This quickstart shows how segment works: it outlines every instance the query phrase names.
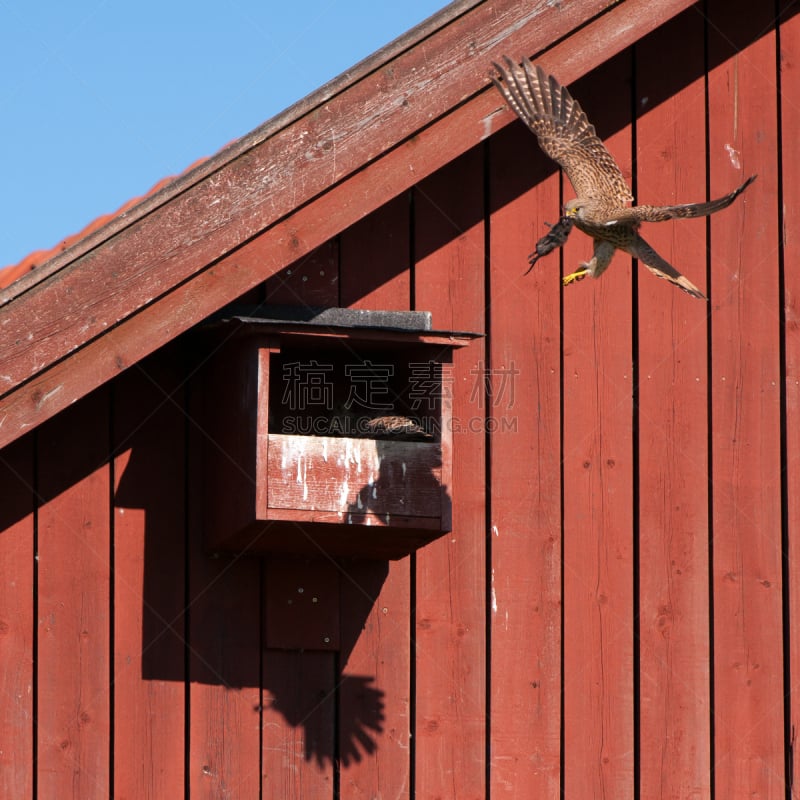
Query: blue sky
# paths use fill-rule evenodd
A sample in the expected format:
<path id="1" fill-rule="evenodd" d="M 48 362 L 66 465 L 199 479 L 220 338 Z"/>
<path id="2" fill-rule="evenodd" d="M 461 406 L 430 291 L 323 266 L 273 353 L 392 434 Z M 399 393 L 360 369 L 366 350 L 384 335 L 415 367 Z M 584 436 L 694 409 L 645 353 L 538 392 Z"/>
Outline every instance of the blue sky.
<path id="1" fill-rule="evenodd" d="M 230 141 L 245 134 L 446 5 L 446 0 L 306 0 L 294 3 L 277 0 L 137 0 L 136 4 L 109 0 L 78 0 L 74 2 L 0 0 L 0 175 L 0 267 L 17 262 L 33 250 L 50 248 L 101 214 L 113 212 L 126 201 L 145 192 L 161 178 L 178 173 L 199 158 L 213 154 Z"/>

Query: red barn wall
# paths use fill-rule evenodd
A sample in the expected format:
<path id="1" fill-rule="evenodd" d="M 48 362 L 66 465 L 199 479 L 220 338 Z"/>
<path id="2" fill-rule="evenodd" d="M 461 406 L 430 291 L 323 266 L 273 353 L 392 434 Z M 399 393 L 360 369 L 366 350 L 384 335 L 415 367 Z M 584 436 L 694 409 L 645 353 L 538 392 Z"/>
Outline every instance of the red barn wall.
<path id="1" fill-rule="evenodd" d="M 648 227 L 645 237 L 711 296 L 708 304 L 690 298 L 619 255 L 604 278 L 561 289 L 559 275 L 589 256 L 590 244 L 580 233 L 523 277 L 532 245 L 571 194 L 520 123 L 507 128 L 267 282 L 245 300 L 432 311 L 435 326 L 488 334 L 455 354 L 453 532 L 399 562 L 301 565 L 285 560 L 207 555 L 202 546 L 200 459 L 204 436 L 195 419 L 202 354 L 188 335 L 0 453 L 0 731 L 0 797 L 264 798 L 703 797 L 784 797 L 793 776 L 800 633 L 797 482 L 799 441 L 798 242 L 790 210 L 800 204 L 795 141 L 800 124 L 800 24 L 795 16 L 776 26 L 771 9 L 708 0 L 708 19 L 694 7 L 571 87 L 644 202 L 682 202 L 723 195 L 752 173 L 760 176 L 738 203 L 711 219 Z M 268 648 L 264 619 L 279 589 L 295 581 L 338 592 L 340 649 L 295 651 Z"/>

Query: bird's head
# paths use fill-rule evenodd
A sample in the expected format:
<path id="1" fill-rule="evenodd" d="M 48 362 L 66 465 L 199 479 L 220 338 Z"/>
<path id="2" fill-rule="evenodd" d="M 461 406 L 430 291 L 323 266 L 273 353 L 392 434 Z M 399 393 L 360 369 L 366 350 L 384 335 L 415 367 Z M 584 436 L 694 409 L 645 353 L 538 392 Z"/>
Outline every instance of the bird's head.
<path id="1" fill-rule="evenodd" d="M 583 218 L 583 210 L 587 204 L 587 201 L 576 198 L 566 203 L 564 208 L 566 217 L 571 218 Z"/>

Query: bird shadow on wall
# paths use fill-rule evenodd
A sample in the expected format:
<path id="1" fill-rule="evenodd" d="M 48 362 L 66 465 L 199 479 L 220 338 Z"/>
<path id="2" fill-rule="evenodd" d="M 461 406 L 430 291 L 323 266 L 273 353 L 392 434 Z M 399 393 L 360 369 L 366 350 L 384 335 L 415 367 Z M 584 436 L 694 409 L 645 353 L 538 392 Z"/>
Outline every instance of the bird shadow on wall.
<path id="1" fill-rule="evenodd" d="M 323 767 L 326 761 L 346 766 L 374 753 L 385 723 L 385 691 L 376 685 L 376 676 L 346 671 L 352 653 L 365 628 L 372 628 L 371 612 L 388 573 L 388 562 L 341 561 L 336 564 L 318 559 L 269 558 L 264 563 L 268 597 L 265 610 L 264 714 L 268 719 L 303 728 L 303 756 Z M 284 738 L 279 726 L 266 725 L 265 736 L 274 735 L 279 747 Z"/>

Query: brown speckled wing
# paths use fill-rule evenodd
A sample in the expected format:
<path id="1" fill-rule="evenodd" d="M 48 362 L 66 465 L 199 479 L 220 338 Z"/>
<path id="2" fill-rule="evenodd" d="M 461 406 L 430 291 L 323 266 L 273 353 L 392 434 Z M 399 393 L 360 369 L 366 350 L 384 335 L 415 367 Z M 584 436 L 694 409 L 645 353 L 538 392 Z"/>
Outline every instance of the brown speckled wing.
<path id="1" fill-rule="evenodd" d="M 596 134 L 595 130 L 578 103 L 573 99 L 566 87 L 560 85 L 553 76 L 548 76 L 541 67 L 535 66 L 526 59 L 519 66 L 506 57 L 505 68 L 495 63 L 499 76 L 492 76 L 493 82 L 514 111 L 536 135 L 541 149 L 564 169 L 579 198 L 600 201 L 608 208 L 621 207 L 634 198 L 617 164 Z"/>
<path id="2" fill-rule="evenodd" d="M 652 274 L 665 279 L 697 299 L 707 299 L 697 287 L 663 258 L 643 239 L 637 235 L 627 251 L 645 265 Z"/>
<path id="3" fill-rule="evenodd" d="M 690 218 L 710 215 L 731 205 L 738 196 L 755 180 L 756 176 L 754 175 L 749 178 L 738 188 L 721 198 L 707 202 L 658 207 L 645 205 L 615 210 L 608 217 L 609 222 L 657 222 L 680 218 Z"/>

